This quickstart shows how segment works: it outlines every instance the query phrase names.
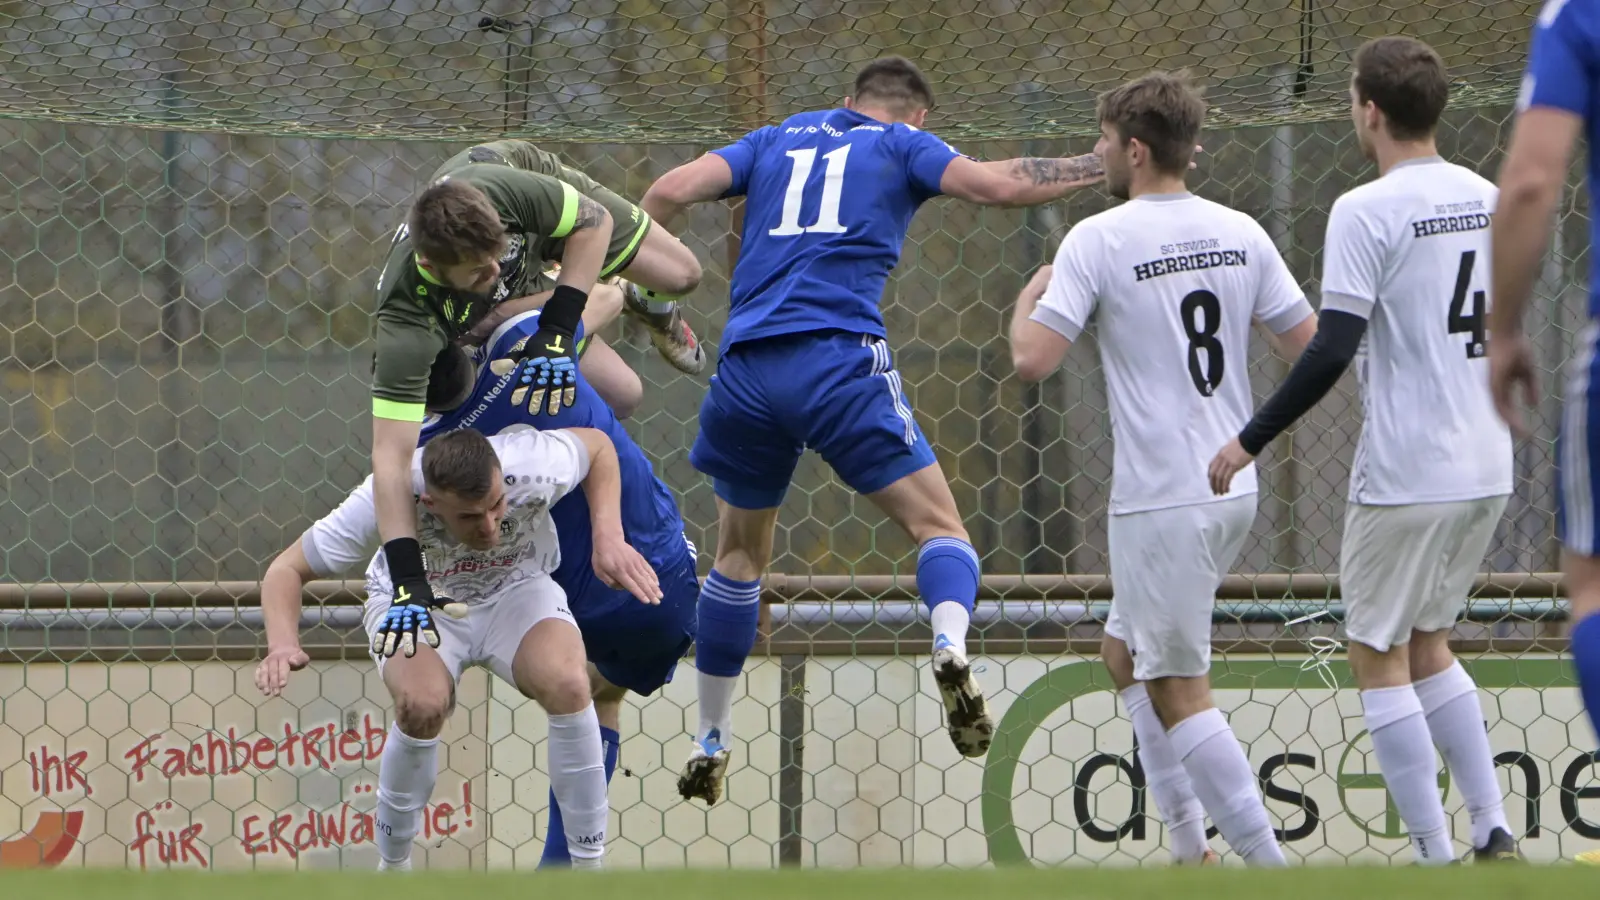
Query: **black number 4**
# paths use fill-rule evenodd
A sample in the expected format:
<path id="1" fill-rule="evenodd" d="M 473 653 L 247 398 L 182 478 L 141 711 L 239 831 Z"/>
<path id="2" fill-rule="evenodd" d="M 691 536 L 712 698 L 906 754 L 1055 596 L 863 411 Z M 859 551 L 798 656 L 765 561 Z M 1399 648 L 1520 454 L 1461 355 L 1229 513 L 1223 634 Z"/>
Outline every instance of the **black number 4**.
<path id="1" fill-rule="evenodd" d="M 1468 298 L 1468 292 L 1475 263 L 1476 251 L 1467 251 L 1462 254 L 1447 322 L 1449 334 L 1470 333 L 1471 339 L 1466 345 L 1466 354 L 1469 359 L 1482 358 L 1486 353 L 1486 324 L 1485 320 L 1487 296 L 1485 291 L 1479 290 L 1471 293 L 1472 307 L 1470 316 L 1462 314 Z"/>
<path id="2" fill-rule="evenodd" d="M 1184 327 L 1189 340 L 1187 355 L 1188 369 L 1196 389 L 1203 397 L 1211 397 L 1222 380 L 1225 368 L 1223 346 L 1216 336 L 1221 324 L 1220 302 L 1216 295 L 1209 291 L 1201 289 L 1191 292 L 1181 300 L 1180 309 Z M 1200 350 L 1205 350 L 1203 368 Z M 1195 322 L 1197 310 L 1200 314 L 1199 323 Z"/>

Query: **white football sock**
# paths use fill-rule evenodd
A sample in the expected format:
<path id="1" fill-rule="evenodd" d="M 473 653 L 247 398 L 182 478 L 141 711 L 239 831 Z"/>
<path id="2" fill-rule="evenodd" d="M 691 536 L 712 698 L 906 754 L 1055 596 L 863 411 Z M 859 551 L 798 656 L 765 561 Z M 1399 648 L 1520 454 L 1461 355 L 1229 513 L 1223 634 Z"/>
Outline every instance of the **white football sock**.
<path id="1" fill-rule="evenodd" d="M 408 863 L 412 850 L 412 844 L 419 827 L 421 814 L 432 793 L 437 777 L 438 739 L 418 739 L 404 734 L 396 724 L 391 726 L 381 753 L 374 836 L 381 859 L 392 868 Z"/>
<path id="2" fill-rule="evenodd" d="M 648 311 L 652 314 L 662 314 L 669 313 L 674 309 L 682 295 L 676 295 L 657 292 L 639 286 L 639 294 L 646 304 Z"/>
<path id="3" fill-rule="evenodd" d="M 699 729 L 696 735 L 697 739 L 704 739 L 711 729 L 718 729 L 720 733 L 720 743 L 725 747 L 731 745 L 731 727 L 732 705 L 743 675 L 719 676 L 698 672 L 698 703 Z"/>
<path id="4" fill-rule="evenodd" d="M 1436 745 L 1447 762 L 1452 779 L 1461 791 L 1471 818 L 1473 848 L 1485 847 L 1494 828 L 1511 830 L 1504 811 L 1504 796 L 1497 778 L 1493 755 L 1484 722 L 1475 682 L 1457 660 L 1449 669 L 1414 684 L 1414 689 L 1424 711 L 1428 728 Z"/>
<path id="5" fill-rule="evenodd" d="M 960 602 L 946 600 L 937 604 L 931 611 L 931 626 L 935 637 L 943 635 L 964 658 L 966 654 L 966 638 L 970 622 L 970 613 Z"/>
<path id="6" fill-rule="evenodd" d="M 582 711 L 570 714 L 549 716 L 548 761 L 551 789 L 560 808 L 573 868 L 597 868 L 604 853 L 604 841 L 609 811 L 604 765 L 604 752 L 595 707 L 591 704 Z"/>
<path id="7" fill-rule="evenodd" d="M 1391 799 L 1410 835 L 1417 861 L 1424 866 L 1446 865 L 1455 858 L 1437 780 L 1437 763 L 1432 739 L 1422 706 L 1412 686 L 1408 685 L 1362 691 L 1360 695 L 1375 754 Z"/>
<path id="8" fill-rule="evenodd" d="M 1168 732 L 1172 746 L 1189 775 L 1194 791 L 1222 836 L 1249 867 L 1283 867 L 1287 864 L 1272 828 L 1249 761 L 1221 711 L 1211 707 L 1180 722 Z"/>
<path id="9" fill-rule="evenodd" d="M 1189 777 L 1154 709 L 1144 683 L 1138 682 L 1121 692 L 1139 743 L 1138 755 L 1148 787 L 1169 834 L 1173 859 L 1180 862 L 1196 862 L 1202 859 L 1208 848 L 1205 832 L 1205 811 L 1194 790 Z"/>

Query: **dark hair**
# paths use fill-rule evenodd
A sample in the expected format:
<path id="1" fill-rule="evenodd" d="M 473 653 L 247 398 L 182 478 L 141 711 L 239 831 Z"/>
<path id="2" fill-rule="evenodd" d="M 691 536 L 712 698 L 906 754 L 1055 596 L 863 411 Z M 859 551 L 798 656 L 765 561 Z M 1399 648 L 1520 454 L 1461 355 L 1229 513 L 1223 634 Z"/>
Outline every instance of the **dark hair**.
<path id="1" fill-rule="evenodd" d="M 1371 102 L 1386 116 L 1390 137 L 1402 141 L 1423 139 L 1433 135 L 1448 100 L 1449 88 L 1445 67 L 1439 55 L 1426 43 L 1409 37 L 1392 36 L 1374 39 L 1362 45 L 1356 53 L 1353 83 L 1357 99 L 1362 103 Z"/>
<path id="2" fill-rule="evenodd" d="M 468 428 L 449 432 L 430 440 L 425 446 L 422 458 L 422 467 L 425 486 L 431 492 L 445 492 L 467 501 L 479 500 L 488 494 L 501 467 L 496 452 L 483 434 Z"/>
<path id="3" fill-rule="evenodd" d="M 1119 86 L 1101 95 L 1098 102 L 1098 120 L 1115 128 L 1124 145 L 1131 139 L 1136 139 L 1149 148 L 1155 167 L 1164 173 L 1179 174 L 1186 172 L 1200 133 L 1207 107 L 1199 92 L 1190 82 L 1185 72 L 1154 71 Z"/>
<path id="4" fill-rule="evenodd" d="M 470 356 L 464 348 L 452 343 L 437 355 L 431 366 L 424 407 L 430 412 L 441 413 L 455 409 L 465 402 L 471 394 L 475 382 L 476 370 Z"/>
<path id="5" fill-rule="evenodd" d="M 923 109 L 932 109 L 934 104 L 933 92 L 927 80 L 914 63 L 901 56 L 886 56 L 873 61 L 863 68 L 856 77 L 852 97 L 857 105 L 867 102 L 880 103 L 902 113 L 908 113 Z"/>
<path id="6" fill-rule="evenodd" d="M 414 203 L 408 218 L 409 235 L 418 253 L 429 262 L 447 266 L 492 254 L 498 256 L 506 246 L 506 230 L 489 198 L 474 186 L 462 181 L 446 178 L 428 187 Z"/>

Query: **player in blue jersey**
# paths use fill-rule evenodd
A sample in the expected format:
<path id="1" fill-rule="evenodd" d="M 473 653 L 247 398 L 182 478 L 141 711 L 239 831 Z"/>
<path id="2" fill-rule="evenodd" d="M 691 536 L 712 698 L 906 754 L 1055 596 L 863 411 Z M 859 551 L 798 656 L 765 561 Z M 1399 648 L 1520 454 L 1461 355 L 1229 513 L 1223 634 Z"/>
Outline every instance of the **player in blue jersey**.
<path id="1" fill-rule="evenodd" d="M 1581 132 L 1590 146 L 1587 175 L 1591 197 L 1600 178 L 1600 158 L 1594 150 L 1600 136 L 1600 0 L 1547 0 L 1537 19 L 1510 144 L 1500 170 L 1500 193 L 1491 232 L 1493 306 L 1490 313 L 1490 383 L 1499 411 L 1516 433 L 1527 435 L 1519 402 L 1535 403 L 1537 394 L 1533 350 L 1521 324 L 1548 244 L 1576 140 Z M 1557 456 L 1558 484 L 1557 530 L 1564 547 L 1563 566 L 1573 619 L 1570 648 L 1590 722 L 1600 732 L 1600 348 L 1600 241 L 1600 224 L 1591 216 L 1590 322 L 1580 337 L 1577 356 L 1569 364 Z"/>
<path id="2" fill-rule="evenodd" d="M 424 423 L 421 441 L 467 426 L 489 435 L 527 428 L 553 429 L 585 427 L 604 431 L 616 448 L 621 474 L 621 519 L 626 541 L 656 570 L 662 595 L 659 605 L 644 605 L 627 592 L 602 583 L 591 566 L 592 543 L 590 509 L 582 487 L 559 500 L 551 509 L 561 557 L 551 577 L 564 591 L 583 638 L 589 661 L 604 751 L 605 774 L 608 784 L 620 759 L 620 707 L 628 690 L 647 697 L 671 679 L 676 665 L 693 640 L 698 592 L 694 548 L 685 537 L 683 520 L 670 490 L 655 475 L 649 460 L 624 429 L 609 405 L 589 382 L 616 384 L 616 373 L 595 371 L 586 354 L 590 346 L 583 329 L 622 309 L 619 290 L 601 284 L 591 296 L 578 337 L 581 373 L 575 403 L 552 415 L 531 415 L 524 405 L 510 402 L 512 371 L 496 374 L 493 361 L 509 359 L 538 329 L 538 310 L 523 312 L 505 320 L 483 344 L 469 353 L 442 355 L 430 379 L 429 417 Z M 541 867 L 571 865 L 560 812 L 553 793 L 550 797 L 550 819 Z M 613 354 L 607 354 L 603 366 L 626 365 Z"/>
<path id="3" fill-rule="evenodd" d="M 934 101 L 928 82 L 911 62 L 891 56 L 864 67 L 843 107 L 799 114 L 669 172 L 649 188 L 640 206 L 664 226 L 694 203 L 746 196 L 741 255 L 731 278 L 731 314 L 722 340 L 720 364 L 703 404 L 690 463 L 713 479 L 720 517 L 716 561 L 701 594 L 696 652 L 700 707 L 698 733 L 679 785 L 681 794 L 715 803 L 727 767 L 732 701 L 738 677 L 755 640 L 760 581 L 770 559 L 778 510 L 804 448 L 815 449 L 851 489 L 868 496 L 918 544 L 917 584 L 935 630 L 933 665 L 953 742 L 964 756 L 981 756 L 989 746 L 994 724 L 967 659 L 965 640 L 981 566 L 934 453 L 913 416 L 887 344 L 879 300 L 916 210 L 930 198 L 948 195 L 986 205 L 1025 206 L 1059 199 L 1104 177 L 1097 157 L 976 162 L 920 128 Z"/>

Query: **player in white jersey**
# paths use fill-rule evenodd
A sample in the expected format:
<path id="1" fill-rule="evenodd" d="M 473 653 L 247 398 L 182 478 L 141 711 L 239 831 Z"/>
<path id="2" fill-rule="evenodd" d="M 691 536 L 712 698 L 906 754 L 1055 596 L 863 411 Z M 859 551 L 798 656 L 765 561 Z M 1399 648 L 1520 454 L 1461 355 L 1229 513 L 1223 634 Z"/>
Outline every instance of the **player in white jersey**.
<path id="1" fill-rule="evenodd" d="M 291 672 L 309 661 L 297 638 L 304 584 L 342 572 L 367 559 L 365 624 L 375 661 L 395 703 L 394 719 L 381 754 L 374 835 L 383 869 L 409 870 L 412 842 L 437 777 L 438 736 L 454 707 L 456 684 L 467 665 L 482 665 L 543 707 L 549 718 L 548 754 L 551 785 L 563 815 L 567 843 L 575 868 L 599 868 L 608 809 L 599 722 L 591 698 L 584 643 L 563 593 L 550 576 L 560 562 L 559 543 L 548 509 L 581 483 L 589 501 L 594 532 L 593 570 L 605 582 L 628 590 L 643 603 L 658 603 L 661 595 L 655 571 L 622 537 L 619 463 L 612 443 L 601 430 L 578 428 L 542 432 L 529 429 L 488 438 L 468 428 L 437 437 L 413 456 L 412 479 L 417 499 L 417 532 L 434 598 L 450 617 L 434 621 L 431 609 L 404 592 L 391 597 L 385 556 L 381 553 L 371 477 L 274 560 L 262 581 L 262 607 L 269 652 L 256 671 L 257 686 L 269 697 L 281 693 Z"/>
<path id="2" fill-rule="evenodd" d="M 1356 358 L 1365 422 L 1352 465 L 1340 570 L 1351 665 L 1381 771 L 1421 864 L 1446 864 L 1455 858 L 1436 777 L 1434 745 L 1442 752 L 1471 816 L 1476 861 L 1519 859 L 1508 825 L 1475 684 L 1447 646 L 1513 486 L 1511 435 L 1496 413 L 1488 388 L 1486 330 L 1489 231 L 1498 191 L 1485 178 L 1439 157 L 1434 135 L 1449 92 L 1444 65 L 1428 44 L 1401 36 L 1372 40 L 1358 49 L 1350 90 L 1355 131 L 1364 154 L 1377 165 L 1379 177 L 1340 196 L 1330 213 L 1324 250 L 1323 301 L 1318 333 L 1284 382 L 1210 466 L 1213 488 L 1224 493 L 1234 473 L 1326 394 Z"/>
<path id="3" fill-rule="evenodd" d="M 1101 652 L 1133 719 L 1140 759 L 1180 864 L 1209 862 L 1204 819 L 1208 813 L 1222 835 L 1249 866 L 1285 864 L 1248 758 L 1210 694 L 1211 615 L 1216 589 L 1237 558 L 1256 515 L 1256 476 L 1247 471 L 1226 498 L 1213 497 L 1204 473 L 1211 448 L 1236 432 L 1252 412 L 1246 353 L 1253 319 L 1267 328 L 1290 356 L 1302 350 L 1315 331 L 1315 316 L 1270 239 L 1251 217 L 1188 193 L 1185 176 L 1205 112 L 1205 103 L 1182 77 L 1158 71 L 1118 87 L 1100 99 L 1101 154 L 1110 192 L 1130 202 L 1084 220 L 1067 234 L 1049 271 L 1035 277 L 1019 298 L 1011 326 L 1013 358 L 1021 378 L 1038 381 L 1052 373 L 1094 314 L 1108 390 L 1114 452 L 1108 540 L 1114 599 Z"/>

